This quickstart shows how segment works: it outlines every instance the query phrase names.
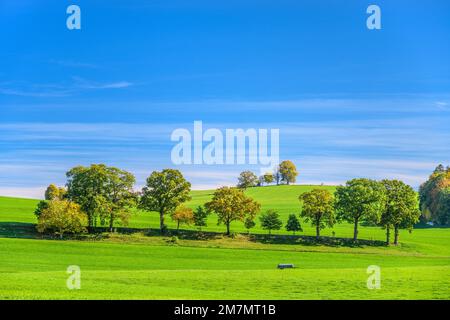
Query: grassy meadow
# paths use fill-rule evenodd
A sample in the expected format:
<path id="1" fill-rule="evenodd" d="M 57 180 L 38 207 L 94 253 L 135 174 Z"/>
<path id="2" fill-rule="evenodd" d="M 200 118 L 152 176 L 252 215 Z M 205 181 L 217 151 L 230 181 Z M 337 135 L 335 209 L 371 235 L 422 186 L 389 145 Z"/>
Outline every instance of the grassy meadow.
<path id="1" fill-rule="evenodd" d="M 218 226 L 216 216 L 210 216 L 207 227 L 202 230 L 210 232 L 203 237 L 192 237 L 194 228 L 185 226 L 177 239 L 158 236 L 156 232 L 147 230 L 159 228 L 158 214 L 136 211 L 131 219 L 126 233 L 106 234 L 101 237 L 87 236 L 79 240 L 54 240 L 38 235 L 34 229 L 35 217 L 33 213 L 37 200 L 0 197 L 0 299 L 450 299 L 450 228 L 417 227 L 411 234 L 405 230 L 401 230 L 399 246 L 352 245 L 338 244 L 320 245 L 289 237 L 265 238 L 257 220 L 257 227 L 251 230 L 258 236 L 244 236 L 246 231 L 241 223 L 233 223 L 231 230 L 238 234 L 232 238 L 224 237 L 225 225 Z M 262 210 L 277 209 L 285 223 L 289 214 L 300 212 L 299 194 L 317 186 L 274 186 L 248 189 L 247 193 L 262 204 Z M 81 269 L 81 290 L 68 290 L 66 286 L 68 265 L 78 265 Z M 369 265 L 381 266 L 381 289 L 369 290 L 366 284 L 368 276 L 366 270 Z M 377 227 L 360 226 L 360 239 L 384 241 L 384 231 Z M 207 201 L 213 191 L 193 191 L 189 206 L 195 207 Z M 352 225 L 340 224 L 333 229 L 336 237 L 352 237 Z M 277 263 L 295 263 L 296 269 L 282 270 L 276 269 Z M 300 235 L 314 235 L 314 228 L 302 222 L 303 231 Z M 167 221 L 170 228 L 176 228 L 168 216 Z M 323 235 L 331 235 L 332 230 L 324 229 Z M 333 191 L 333 186 L 320 186 Z M 284 229 L 276 234 L 288 234 Z"/>

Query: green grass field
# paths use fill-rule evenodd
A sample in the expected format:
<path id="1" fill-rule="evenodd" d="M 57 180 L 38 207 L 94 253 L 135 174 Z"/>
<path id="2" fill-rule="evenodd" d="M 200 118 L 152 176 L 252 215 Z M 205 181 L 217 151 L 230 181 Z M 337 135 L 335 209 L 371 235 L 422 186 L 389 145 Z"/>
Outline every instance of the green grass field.
<path id="1" fill-rule="evenodd" d="M 35 218 L 33 213 L 37 200 L 17 199 L 0 197 L 0 299 L 450 299 L 450 228 L 416 228 L 412 234 L 402 230 L 400 237 L 401 245 L 397 247 L 372 246 L 321 245 L 304 243 L 290 238 L 265 241 L 262 235 L 256 238 L 239 235 L 233 238 L 224 237 L 220 232 L 224 232 L 225 226 L 216 226 L 216 217 L 211 216 L 206 231 L 219 232 L 204 239 L 190 238 L 182 233 L 177 241 L 147 233 L 144 229 L 158 227 L 159 220 L 156 213 L 135 212 L 128 227 L 136 229 L 136 233 L 105 235 L 102 239 L 87 237 L 82 240 L 50 240 L 37 235 L 34 229 Z M 298 195 L 314 186 L 281 186 L 249 189 L 247 193 L 259 201 L 264 210 L 271 208 L 279 211 L 284 221 L 289 213 L 298 213 L 300 209 Z M 68 290 L 66 286 L 68 265 L 78 265 L 81 269 L 81 290 Z M 368 290 L 366 283 L 368 276 L 366 270 L 369 265 L 381 266 L 381 288 L 377 290 Z M 360 238 L 371 240 L 384 240 L 384 231 L 376 227 L 361 227 Z M 190 206 L 202 205 L 211 195 L 211 191 L 194 191 Z M 342 224 L 334 227 L 335 237 L 352 237 L 352 225 Z M 294 263 L 297 268 L 288 270 L 276 270 L 277 263 Z M 242 224 L 236 223 L 231 226 L 233 232 L 245 232 Z M 313 228 L 303 223 L 304 235 L 314 235 Z M 265 233 L 258 225 L 252 232 L 260 234 Z M 331 230 L 324 230 L 323 235 L 331 235 Z M 176 225 L 168 219 L 170 228 Z"/>

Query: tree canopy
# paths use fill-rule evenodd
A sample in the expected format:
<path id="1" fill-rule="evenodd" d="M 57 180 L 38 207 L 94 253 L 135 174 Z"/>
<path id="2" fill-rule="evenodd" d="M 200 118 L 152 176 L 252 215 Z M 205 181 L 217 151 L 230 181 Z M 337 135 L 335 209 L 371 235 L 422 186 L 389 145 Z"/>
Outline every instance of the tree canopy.
<path id="1" fill-rule="evenodd" d="M 53 184 L 50 184 L 47 188 L 45 192 L 45 200 L 62 200 L 65 198 L 67 191 L 65 188 L 59 187 Z"/>
<path id="2" fill-rule="evenodd" d="M 295 232 L 299 231 L 303 231 L 299 220 L 295 214 L 290 214 L 286 225 L 286 230 L 288 231 L 292 231 L 295 236 Z"/>
<path id="3" fill-rule="evenodd" d="M 413 189 L 413 188 L 398 180 L 382 180 L 382 183 L 386 189 L 386 205 L 384 211 L 381 216 L 380 224 L 386 229 L 386 241 L 388 245 L 390 242 L 390 229 L 394 227 L 395 235 L 394 244 L 398 245 L 399 229 L 402 228 L 406 228 L 412 230 L 414 224 L 418 222 L 420 214 L 418 197 L 417 193 Z"/>
<path id="4" fill-rule="evenodd" d="M 348 181 L 345 186 L 338 186 L 335 193 L 335 208 L 338 220 L 343 220 L 354 224 L 354 235 L 353 240 L 356 241 L 358 236 L 358 223 L 365 222 L 378 223 L 384 210 L 386 202 L 386 191 L 383 185 L 377 181 L 361 178 Z"/>
<path id="5" fill-rule="evenodd" d="M 84 212 L 88 214 L 88 226 L 91 228 L 95 226 L 99 217 L 102 225 L 108 224 L 111 232 L 113 229 L 114 223 L 118 218 L 125 226 L 130 215 L 129 208 L 135 204 L 136 196 L 132 189 L 135 182 L 135 177 L 129 172 L 113 167 L 108 167 L 103 164 L 95 164 L 88 167 L 79 166 L 72 169 L 66 174 L 68 178 L 67 187 L 67 198 L 79 204 Z"/>
<path id="6" fill-rule="evenodd" d="M 298 174 L 296 167 L 293 162 L 289 160 L 284 160 L 286 161 L 281 162 L 279 166 L 279 170 L 278 171 L 281 177 L 281 181 L 284 182 L 289 185 L 290 183 L 294 183 L 296 182 L 296 178 Z"/>
<path id="7" fill-rule="evenodd" d="M 200 231 L 202 227 L 206 227 L 207 225 L 207 220 L 209 213 L 203 206 L 198 206 L 194 212 L 193 213 L 193 217 L 194 225 L 197 226 Z"/>
<path id="8" fill-rule="evenodd" d="M 270 209 L 265 212 L 265 213 L 261 214 L 260 219 L 262 229 L 267 230 L 268 230 L 270 236 L 272 230 L 277 230 L 281 229 L 282 225 L 282 222 L 279 215 L 275 210 Z"/>
<path id="9" fill-rule="evenodd" d="M 274 177 L 273 173 L 268 172 L 270 173 L 266 173 L 263 175 L 263 179 L 264 183 L 269 184 L 273 183 L 274 181 Z"/>
<path id="10" fill-rule="evenodd" d="M 320 236 L 320 230 L 326 227 L 333 227 L 335 223 L 334 196 L 327 190 L 321 189 L 313 189 L 312 191 L 304 193 L 300 195 L 299 199 L 302 203 L 302 207 L 301 216 L 304 217 L 306 222 L 311 222 L 311 225 L 316 228 L 316 237 L 319 238 Z"/>
<path id="11" fill-rule="evenodd" d="M 206 210 L 217 213 L 218 219 L 218 224 L 225 223 L 227 230 L 227 235 L 230 235 L 230 224 L 234 221 L 243 221 L 249 217 L 253 220 L 260 209 L 260 204 L 255 201 L 251 198 L 246 196 L 242 190 L 237 188 L 221 187 L 215 191 L 211 200 L 205 204 Z"/>
<path id="12" fill-rule="evenodd" d="M 442 225 L 450 224 L 450 167 L 444 168 L 444 165 L 439 165 L 424 184 L 422 184 L 419 191 L 420 199 L 420 208 L 422 212 L 422 216 L 427 220 L 430 220 L 437 224 Z"/>
<path id="13" fill-rule="evenodd" d="M 65 200 L 52 200 L 48 202 L 47 207 L 43 209 L 38 218 L 38 222 L 36 227 L 38 231 L 42 233 L 46 232 L 50 232 L 62 238 L 65 233 L 80 233 L 86 231 L 85 226 L 87 223 L 87 217 L 78 204 Z"/>
<path id="14" fill-rule="evenodd" d="M 177 229 L 178 231 L 181 224 L 185 224 L 189 225 L 194 222 L 194 214 L 192 209 L 184 206 L 185 205 L 180 205 L 180 206 L 176 208 L 174 212 L 171 213 L 171 216 L 172 220 L 177 222 Z"/>
<path id="15" fill-rule="evenodd" d="M 253 172 L 249 171 L 242 171 L 238 179 L 238 182 L 237 187 L 240 188 L 244 189 L 257 186 L 258 182 L 258 178 Z"/>
<path id="16" fill-rule="evenodd" d="M 190 192 L 191 185 L 183 176 L 179 170 L 169 169 L 165 169 L 160 172 L 154 171 L 147 179 L 146 186 L 142 189 L 142 193 L 139 206 L 143 209 L 149 211 L 155 211 L 159 213 L 160 217 L 160 230 L 162 234 L 166 229 L 164 221 L 165 215 L 174 212 L 177 207 L 191 199 Z"/>

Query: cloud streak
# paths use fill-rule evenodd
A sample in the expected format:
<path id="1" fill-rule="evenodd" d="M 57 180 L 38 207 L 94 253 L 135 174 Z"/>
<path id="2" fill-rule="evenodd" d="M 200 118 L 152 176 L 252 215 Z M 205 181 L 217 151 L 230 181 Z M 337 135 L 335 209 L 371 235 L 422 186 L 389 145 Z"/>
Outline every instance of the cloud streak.
<path id="1" fill-rule="evenodd" d="M 27 83 L 18 83 L 10 82 L 7 84 L 0 84 L 0 94 L 5 95 L 26 97 L 45 98 L 50 98 L 67 97 L 89 91 L 113 89 L 124 89 L 133 86 L 133 83 L 127 81 L 105 82 L 97 82 L 84 79 L 77 77 L 73 77 L 71 83 L 65 84 L 64 83 L 58 84 L 41 84 L 37 83 L 33 84 Z"/>

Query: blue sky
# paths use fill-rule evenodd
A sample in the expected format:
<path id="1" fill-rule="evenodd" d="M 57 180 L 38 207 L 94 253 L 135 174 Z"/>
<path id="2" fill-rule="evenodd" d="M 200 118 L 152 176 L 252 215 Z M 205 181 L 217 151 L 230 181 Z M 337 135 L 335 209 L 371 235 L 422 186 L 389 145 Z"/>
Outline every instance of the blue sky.
<path id="1" fill-rule="evenodd" d="M 194 120 L 202 120 L 206 128 L 280 128 L 280 153 L 282 159 L 293 159 L 300 171 L 298 183 L 342 183 L 353 177 L 400 178 L 417 188 L 438 163 L 450 164 L 450 2 L 442 1 L 201 1 L 23 1 L 1 0 L 0 8 L 0 194 L 33 197 L 42 196 L 42 189 L 50 183 L 65 184 L 65 171 L 76 165 L 102 162 L 129 170 L 136 174 L 140 186 L 151 171 L 172 166 L 170 133 L 177 128 L 192 128 Z M 235 183 L 237 173 L 245 169 L 257 169 L 250 166 L 203 166 L 179 166 L 196 190 Z M 82 14 L 82 29 L 70 31 L 66 27 L 66 7 L 71 4 L 79 4 Z M 368 30 L 366 8 L 371 4 L 380 5 L 382 12 L 382 30 Z"/>

